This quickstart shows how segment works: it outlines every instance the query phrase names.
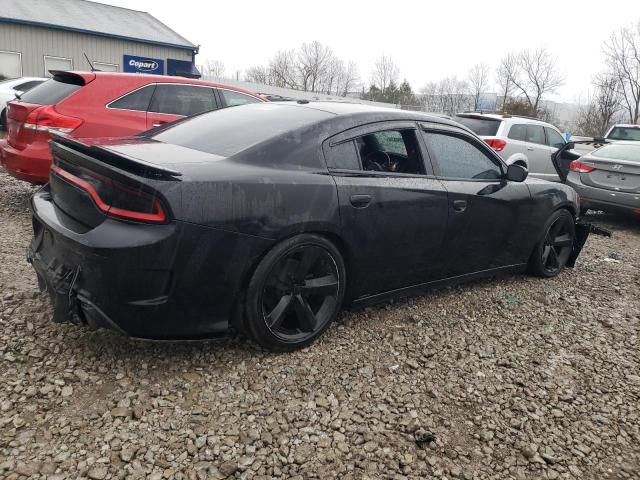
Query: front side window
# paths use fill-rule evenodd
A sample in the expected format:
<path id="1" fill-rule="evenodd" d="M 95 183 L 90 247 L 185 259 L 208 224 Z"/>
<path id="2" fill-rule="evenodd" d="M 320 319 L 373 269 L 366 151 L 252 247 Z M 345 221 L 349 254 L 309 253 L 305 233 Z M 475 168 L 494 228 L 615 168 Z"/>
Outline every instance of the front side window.
<path id="1" fill-rule="evenodd" d="M 565 143 L 563 137 L 557 132 L 551 128 L 545 127 L 545 129 L 547 140 L 547 145 L 557 148 L 561 148 Z"/>
<path id="2" fill-rule="evenodd" d="M 159 113 L 185 116 L 189 116 L 208 111 L 216 110 L 217 106 L 215 100 L 214 93 L 212 88 L 189 85 L 175 84 L 157 84 L 150 106 L 149 111 Z"/>
<path id="3" fill-rule="evenodd" d="M 483 179 L 498 179 L 502 177 L 502 171 L 498 164 L 471 142 L 458 136 L 432 132 L 425 132 L 424 134 L 434 161 L 438 168 L 440 175 L 447 178 L 468 179 L 474 180 Z"/>
<path id="4" fill-rule="evenodd" d="M 389 130 L 377 132 L 359 137 L 355 139 L 355 144 L 359 154 L 363 170 L 394 173 L 421 174 L 425 173 L 415 130 L 408 129 L 404 130 Z"/>
<path id="5" fill-rule="evenodd" d="M 252 96 L 244 94 L 239 92 L 229 90 L 219 89 L 220 92 L 224 99 L 226 104 L 228 107 L 235 106 L 243 105 L 251 103 L 259 103 L 260 100 Z"/>
<path id="6" fill-rule="evenodd" d="M 144 87 L 134 91 L 116 100 L 109 105 L 109 108 L 118 109 L 140 111 L 147 111 L 156 85 L 148 85 Z"/>

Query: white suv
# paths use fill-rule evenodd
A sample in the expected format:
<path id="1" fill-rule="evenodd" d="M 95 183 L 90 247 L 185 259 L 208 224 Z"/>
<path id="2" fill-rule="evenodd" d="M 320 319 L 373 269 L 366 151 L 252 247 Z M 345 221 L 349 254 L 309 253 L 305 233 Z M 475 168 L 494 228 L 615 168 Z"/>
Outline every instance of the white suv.
<path id="1" fill-rule="evenodd" d="M 525 117 L 497 114 L 473 113 L 461 113 L 452 118 L 454 120 L 469 128 L 479 136 L 490 146 L 508 163 L 519 163 L 526 167 L 532 176 L 553 181 L 560 181 L 550 156 L 566 143 L 560 131 L 552 125 L 538 120 Z"/>

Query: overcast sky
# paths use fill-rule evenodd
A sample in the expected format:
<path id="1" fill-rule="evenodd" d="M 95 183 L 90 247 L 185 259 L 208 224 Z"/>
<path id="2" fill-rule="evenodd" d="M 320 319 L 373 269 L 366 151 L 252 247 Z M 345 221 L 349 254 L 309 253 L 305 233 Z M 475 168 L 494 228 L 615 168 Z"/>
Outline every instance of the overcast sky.
<path id="1" fill-rule="evenodd" d="M 357 61 L 362 80 L 368 82 L 375 59 L 383 53 L 394 58 L 403 77 L 408 79 L 416 92 L 426 83 L 452 75 L 464 78 L 472 65 L 483 62 L 491 66 L 492 75 L 501 57 L 509 52 L 525 48 L 547 47 L 557 58 L 559 68 L 567 81 L 557 94 L 557 100 L 572 101 L 587 94 L 592 76 L 603 66 L 602 44 L 614 29 L 640 20 L 640 0 L 592 1 L 522 1 L 495 0 L 377 1 L 326 0 L 319 2 L 287 1 L 268 2 L 249 0 L 219 2 L 213 1 L 105 0 L 101 2 L 149 12 L 201 48 L 197 64 L 213 59 L 224 62 L 228 74 L 259 64 L 265 64 L 276 50 L 296 48 L 303 42 L 317 40 L 330 46 L 340 59 Z"/>

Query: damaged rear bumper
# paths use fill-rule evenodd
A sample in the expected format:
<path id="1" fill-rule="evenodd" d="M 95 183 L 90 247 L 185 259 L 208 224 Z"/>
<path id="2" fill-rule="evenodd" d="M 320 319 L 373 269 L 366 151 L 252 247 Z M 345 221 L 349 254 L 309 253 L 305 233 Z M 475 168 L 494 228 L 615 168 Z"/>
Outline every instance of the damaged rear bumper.
<path id="1" fill-rule="evenodd" d="M 603 235 L 601 236 L 612 237 L 612 232 L 599 226 L 595 225 L 588 220 L 583 218 L 579 218 L 575 225 L 575 233 L 573 249 L 571 254 L 567 262 L 567 267 L 574 267 L 578 257 L 582 250 L 590 234 Z"/>

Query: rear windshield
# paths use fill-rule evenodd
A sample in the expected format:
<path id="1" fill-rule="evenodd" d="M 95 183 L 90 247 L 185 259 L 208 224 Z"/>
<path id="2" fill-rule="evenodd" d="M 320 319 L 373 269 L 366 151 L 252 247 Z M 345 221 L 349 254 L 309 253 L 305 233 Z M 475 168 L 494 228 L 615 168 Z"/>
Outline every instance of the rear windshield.
<path id="1" fill-rule="evenodd" d="M 607 138 L 613 140 L 625 140 L 640 141 L 640 127 L 614 127 L 610 133 Z"/>
<path id="2" fill-rule="evenodd" d="M 199 115 L 180 122 L 169 128 L 155 135 L 151 132 L 151 138 L 158 141 L 177 145 L 225 157 L 231 156 L 254 145 L 270 138 L 294 129 L 309 125 L 330 117 L 328 113 L 314 109 L 301 107 L 260 103 L 227 108 Z"/>
<path id="3" fill-rule="evenodd" d="M 638 146 L 634 145 L 622 145 L 611 144 L 602 147 L 593 153 L 593 155 L 601 158 L 631 161 L 640 163 L 640 143 Z"/>
<path id="4" fill-rule="evenodd" d="M 456 116 L 454 120 L 470 129 L 479 136 L 496 136 L 501 120 L 495 119 L 476 117 Z"/>
<path id="5" fill-rule="evenodd" d="M 62 79 L 55 78 L 44 82 L 25 93 L 20 97 L 21 101 L 28 103 L 42 105 L 50 105 L 58 103 L 82 87 L 82 85 L 67 82 Z"/>

